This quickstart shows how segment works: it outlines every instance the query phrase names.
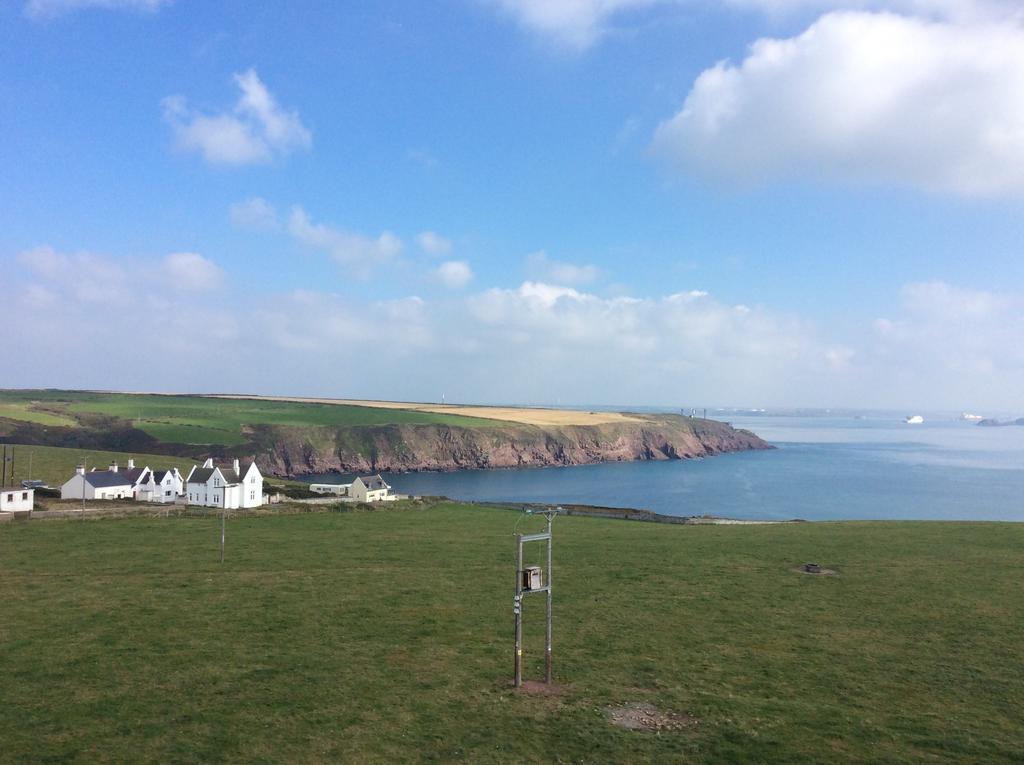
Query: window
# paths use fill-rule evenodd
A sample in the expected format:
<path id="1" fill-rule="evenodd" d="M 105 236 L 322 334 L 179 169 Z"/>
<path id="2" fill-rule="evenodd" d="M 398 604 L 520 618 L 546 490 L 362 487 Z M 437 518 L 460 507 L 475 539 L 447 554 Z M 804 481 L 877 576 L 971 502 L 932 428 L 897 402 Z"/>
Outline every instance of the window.
<path id="1" fill-rule="evenodd" d="M 27 500 L 28 498 L 28 492 L 23 492 L 22 495 L 22 500 Z"/>
<path id="2" fill-rule="evenodd" d="M 220 479 L 218 478 L 214 478 L 214 485 L 215 487 L 219 487 L 220 485 Z"/>
<path id="3" fill-rule="evenodd" d="M 13 502 L 13 499 L 14 495 L 12 494 L 8 494 L 7 497 L 7 501 L 9 502 Z"/>
<path id="4" fill-rule="evenodd" d="M 254 491 L 250 491 L 250 500 L 254 500 L 255 498 L 255 493 Z"/>

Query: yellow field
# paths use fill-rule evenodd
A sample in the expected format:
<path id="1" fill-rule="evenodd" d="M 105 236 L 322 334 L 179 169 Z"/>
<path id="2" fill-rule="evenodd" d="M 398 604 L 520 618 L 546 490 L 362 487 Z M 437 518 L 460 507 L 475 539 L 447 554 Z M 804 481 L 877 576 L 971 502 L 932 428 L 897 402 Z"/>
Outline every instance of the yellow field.
<path id="1" fill-rule="evenodd" d="M 636 417 L 616 412 L 596 412 L 526 407 L 508 407 L 465 405 L 445 405 L 425 403 L 277 396 L 265 396 L 226 394 L 216 394 L 208 397 L 235 399 L 252 399 L 274 401 L 361 406 L 469 416 L 540 426 L 591 425 L 641 421 Z"/>

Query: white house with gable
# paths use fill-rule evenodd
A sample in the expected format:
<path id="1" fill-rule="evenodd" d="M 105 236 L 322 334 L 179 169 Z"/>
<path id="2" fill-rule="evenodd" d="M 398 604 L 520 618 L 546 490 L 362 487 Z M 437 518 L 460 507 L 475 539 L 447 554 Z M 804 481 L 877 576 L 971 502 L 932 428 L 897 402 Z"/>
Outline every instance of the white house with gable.
<path id="1" fill-rule="evenodd" d="M 185 481 L 177 468 L 172 468 L 168 470 L 157 470 L 152 472 L 154 487 L 153 502 L 169 503 L 185 493 Z"/>
<path id="2" fill-rule="evenodd" d="M 193 466 L 185 482 L 186 499 L 189 504 L 233 509 L 259 507 L 263 502 L 263 478 L 254 460 L 241 464 L 236 458 L 230 466 L 216 466 L 211 458 L 206 460 L 202 467 Z"/>
<path id="3" fill-rule="evenodd" d="M 360 476 L 353 481 L 349 488 L 348 495 L 357 501 L 364 502 L 390 501 L 398 498 L 390 492 L 392 487 L 383 480 L 381 476 L 378 474 L 373 476 Z"/>

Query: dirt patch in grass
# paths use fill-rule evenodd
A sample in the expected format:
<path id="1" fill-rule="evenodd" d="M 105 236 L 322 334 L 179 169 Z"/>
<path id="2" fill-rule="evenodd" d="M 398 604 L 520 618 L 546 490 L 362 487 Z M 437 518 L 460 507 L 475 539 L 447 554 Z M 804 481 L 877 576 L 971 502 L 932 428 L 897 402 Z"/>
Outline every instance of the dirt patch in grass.
<path id="1" fill-rule="evenodd" d="M 606 711 L 609 720 L 613 725 L 630 730 L 655 732 L 666 731 L 680 731 L 694 728 L 698 723 L 697 719 L 685 714 L 662 711 L 653 705 L 645 703 L 635 702 L 620 706 L 608 707 Z"/>

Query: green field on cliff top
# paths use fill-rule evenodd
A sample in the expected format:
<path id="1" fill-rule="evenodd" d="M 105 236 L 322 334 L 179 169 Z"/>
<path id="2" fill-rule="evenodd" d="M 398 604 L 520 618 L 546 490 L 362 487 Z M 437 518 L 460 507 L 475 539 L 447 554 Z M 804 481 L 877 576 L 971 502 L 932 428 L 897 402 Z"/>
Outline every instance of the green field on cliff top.
<path id="1" fill-rule="evenodd" d="M 227 562 L 218 564 L 219 520 L 195 516 L 33 521 L 0 525 L 4 585 L 0 590 L 0 677 L 4 677 L 0 756 L 2 762 L 550 762 L 1007 763 L 1024 761 L 1024 587 L 1024 525 L 990 523 L 849 523 L 687 527 L 570 517 L 555 520 L 555 694 L 536 697 L 510 689 L 513 530 L 518 513 L 452 504 L 399 506 L 380 511 L 238 516 L 227 521 Z M 680 723 L 677 730 L 631 731 L 610 725 L 608 709 L 636 703 L 650 704 Z M 526 600 L 526 677 L 542 676 L 541 602 Z M 809 576 L 792 570 L 810 559 L 838 572 L 835 576 Z M 532 532 L 539 519 L 527 519 L 518 530 Z"/>
<path id="2" fill-rule="evenodd" d="M 46 425 L 76 426 L 78 415 L 103 415 L 136 428 L 165 443 L 235 446 L 247 442 L 243 430 L 246 426 L 261 425 L 311 426 L 349 426 L 403 424 L 440 424 L 464 427 L 495 425 L 495 421 L 462 415 L 364 406 L 290 402 L 255 399 L 233 399 L 180 395 L 156 395 L 44 390 L 21 390 L 17 391 L 0 391 L 0 418 Z"/>

